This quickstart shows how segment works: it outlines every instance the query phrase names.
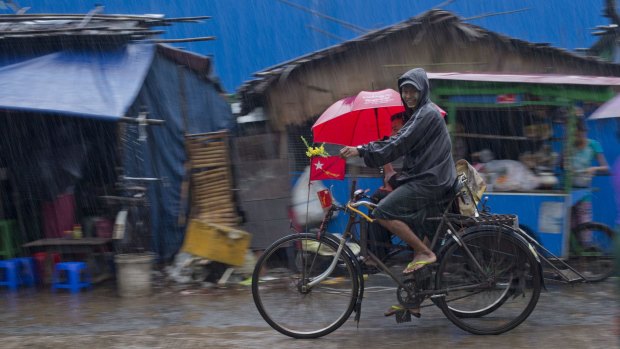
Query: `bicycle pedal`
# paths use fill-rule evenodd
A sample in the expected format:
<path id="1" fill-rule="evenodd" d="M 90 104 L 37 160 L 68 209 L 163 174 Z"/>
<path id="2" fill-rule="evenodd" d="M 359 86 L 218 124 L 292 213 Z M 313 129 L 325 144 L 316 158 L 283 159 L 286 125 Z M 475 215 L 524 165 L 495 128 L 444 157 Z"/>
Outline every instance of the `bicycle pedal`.
<path id="1" fill-rule="evenodd" d="M 395 314 L 395 317 L 396 323 L 412 322 L 411 314 L 408 309 L 404 309 L 399 311 L 398 310 Z"/>

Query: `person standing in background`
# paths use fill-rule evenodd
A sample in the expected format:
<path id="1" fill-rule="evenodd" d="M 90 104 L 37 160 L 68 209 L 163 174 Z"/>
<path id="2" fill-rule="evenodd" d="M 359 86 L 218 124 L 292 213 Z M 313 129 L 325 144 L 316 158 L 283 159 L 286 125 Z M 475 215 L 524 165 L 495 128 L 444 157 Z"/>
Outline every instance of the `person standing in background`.
<path id="1" fill-rule="evenodd" d="M 620 296 L 620 274 L 620 240 L 619 236 L 620 234 L 620 156 L 615 159 L 615 161 L 612 170 L 612 183 L 614 190 L 614 196 L 616 204 L 615 234 L 614 238 L 615 270 L 616 279 L 618 280 L 616 286 L 616 294 Z M 616 309 L 616 335 L 620 335 L 620 309 Z M 620 141 L 620 118 L 616 119 L 617 132 L 616 133 L 618 141 Z"/>
<path id="2" fill-rule="evenodd" d="M 574 148 L 574 152 L 571 159 L 571 163 L 573 174 L 573 188 L 578 189 L 590 189 L 593 175 L 600 174 L 608 173 L 609 167 L 603 153 L 602 147 L 598 141 L 587 138 L 587 129 L 584 119 L 579 119 L 577 125 L 577 131 L 575 137 Z M 573 228 L 580 224 L 592 221 L 592 196 L 590 192 L 574 204 L 571 210 L 571 227 Z M 587 245 L 592 239 L 591 234 L 583 234 L 580 238 L 582 243 Z M 598 165 L 592 165 L 595 161 Z"/>

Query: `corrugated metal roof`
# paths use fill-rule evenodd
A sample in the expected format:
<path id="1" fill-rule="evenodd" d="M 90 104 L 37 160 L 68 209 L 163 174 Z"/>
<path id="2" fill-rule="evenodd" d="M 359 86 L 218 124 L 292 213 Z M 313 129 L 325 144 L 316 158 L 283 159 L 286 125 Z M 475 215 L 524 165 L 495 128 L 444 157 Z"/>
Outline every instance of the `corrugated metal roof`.
<path id="1" fill-rule="evenodd" d="M 120 37 L 124 36 L 131 40 L 145 40 L 165 32 L 161 30 L 152 30 L 153 27 L 168 26 L 176 22 L 196 22 L 210 17 L 206 16 L 179 18 L 166 18 L 161 14 L 135 15 L 113 14 L 109 15 L 100 13 L 104 7 L 98 6 L 86 14 L 22 14 L 0 15 L 0 40 L 15 38 L 53 37 L 80 36 L 99 37 L 106 35 Z M 177 39 L 175 40 L 194 41 L 212 40 L 213 37 Z M 172 39 L 166 40 L 160 39 L 155 42 L 168 42 Z"/>

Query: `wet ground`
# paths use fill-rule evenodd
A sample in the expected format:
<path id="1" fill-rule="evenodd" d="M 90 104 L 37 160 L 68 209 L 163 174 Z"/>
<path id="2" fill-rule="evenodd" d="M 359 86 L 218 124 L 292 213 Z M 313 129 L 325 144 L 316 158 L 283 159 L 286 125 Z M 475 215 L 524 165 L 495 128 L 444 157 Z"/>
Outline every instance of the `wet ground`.
<path id="1" fill-rule="evenodd" d="M 475 336 L 458 329 L 435 307 L 424 308 L 422 318 L 409 323 L 397 324 L 393 318 L 385 318 L 382 313 L 394 300 L 394 292 L 368 293 L 363 306 L 361 321 L 358 328 L 352 319 L 335 332 L 323 338 L 314 340 L 296 340 L 286 337 L 271 329 L 259 315 L 253 303 L 249 287 L 234 285 L 218 288 L 191 287 L 176 285 L 163 287 L 157 286 L 154 295 L 144 298 L 121 298 L 116 295 L 114 283 L 110 281 L 96 286 L 92 290 L 73 295 L 66 292 L 53 293 L 48 289 L 24 289 L 14 294 L 0 288 L 0 348 L 16 348 L 293 348 L 464 348 L 619 348 L 615 321 L 618 310 L 618 296 L 615 291 L 616 280 L 611 279 L 602 283 L 566 286 L 550 284 L 547 291 L 543 293 L 533 314 L 520 326 L 508 333 L 497 336 Z M 368 283 L 382 282 L 380 274 L 371 277 Z"/>

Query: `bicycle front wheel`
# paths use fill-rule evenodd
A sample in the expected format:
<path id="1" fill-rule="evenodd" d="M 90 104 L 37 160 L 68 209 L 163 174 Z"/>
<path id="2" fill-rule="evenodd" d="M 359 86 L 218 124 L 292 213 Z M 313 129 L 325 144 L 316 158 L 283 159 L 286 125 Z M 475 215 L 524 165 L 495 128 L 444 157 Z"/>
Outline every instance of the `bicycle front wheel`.
<path id="1" fill-rule="evenodd" d="M 482 228 L 463 236 L 463 245 L 454 242 L 443 255 L 437 273 L 437 288 L 445 291 L 445 296 L 437 299 L 437 302 L 444 313 L 453 323 L 462 329 L 474 334 L 500 334 L 515 328 L 529 316 L 537 304 L 541 289 L 541 277 L 536 259 L 526 244 L 511 234 L 489 227 Z M 470 255 L 464 246 L 470 251 Z"/>
<path id="2" fill-rule="evenodd" d="M 614 254 L 613 250 L 614 246 L 614 231 L 606 225 L 600 223 L 591 222 L 578 225 L 575 229 L 573 233 L 569 255 L 569 259 L 567 263 L 582 275 L 588 282 L 596 282 L 604 280 L 612 274 L 614 270 Z"/>
<path id="3" fill-rule="evenodd" d="M 325 237 L 318 240 L 316 234 L 294 234 L 282 238 L 270 246 L 259 259 L 254 270 L 252 280 L 252 293 L 255 304 L 260 314 L 271 327 L 288 336 L 295 338 L 317 338 L 330 333 L 338 328 L 349 318 L 356 304 L 359 288 L 356 268 L 348 253 L 343 250 L 339 257 L 334 261 L 338 246 L 336 242 Z M 335 269 L 321 281 L 313 285 L 309 284 L 327 270 L 334 263 Z"/>

